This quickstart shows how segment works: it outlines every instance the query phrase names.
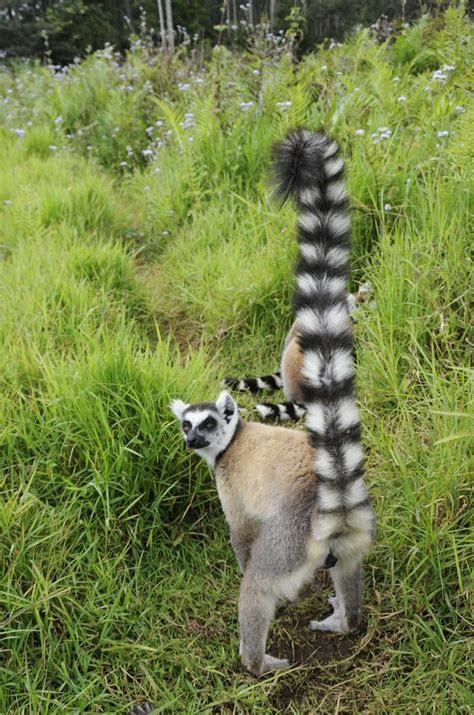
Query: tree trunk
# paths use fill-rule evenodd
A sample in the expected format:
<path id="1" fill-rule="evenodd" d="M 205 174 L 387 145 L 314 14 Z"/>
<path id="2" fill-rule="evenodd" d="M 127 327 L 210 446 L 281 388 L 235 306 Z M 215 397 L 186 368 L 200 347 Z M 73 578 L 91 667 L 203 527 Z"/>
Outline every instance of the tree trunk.
<path id="1" fill-rule="evenodd" d="M 275 19 L 277 8 L 277 0 L 270 0 L 270 30 L 272 33 L 275 27 Z"/>
<path id="2" fill-rule="evenodd" d="M 228 38 L 230 37 L 231 33 L 231 23 L 232 25 L 231 18 L 231 0 L 227 0 L 226 3 L 226 14 L 227 34 Z"/>
<path id="3" fill-rule="evenodd" d="M 170 54 L 174 54 L 174 39 L 173 22 L 172 13 L 171 0 L 165 0 L 167 27 L 168 51 L 169 49 Z"/>
<path id="4" fill-rule="evenodd" d="M 254 25 L 254 21 L 253 4 L 253 0 L 248 0 L 248 21 L 251 27 L 255 26 Z"/>
<path id="5" fill-rule="evenodd" d="M 166 34 L 163 11 L 162 0 L 157 0 L 158 13 L 159 17 L 160 30 L 160 34 L 162 49 L 165 54 L 167 50 Z"/>

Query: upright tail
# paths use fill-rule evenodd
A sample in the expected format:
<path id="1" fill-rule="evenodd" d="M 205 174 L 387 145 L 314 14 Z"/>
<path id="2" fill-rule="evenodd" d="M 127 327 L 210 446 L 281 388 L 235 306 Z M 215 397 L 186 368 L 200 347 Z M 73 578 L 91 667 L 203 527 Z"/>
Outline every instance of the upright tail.
<path id="1" fill-rule="evenodd" d="M 294 200 L 299 214 L 298 219 L 299 258 L 296 271 L 295 311 L 299 329 L 299 340 L 303 355 L 302 390 L 307 411 L 306 422 L 312 443 L 316 449 L 315 470 L 318 482 L 318 516 L 316 534 L 318 538 L 327 539 L 341 532 L 356 531 L 367 536 L 367 549 L 370 545 L 374 528 L 374 517 L 367 491 L 363 482 L 364 461 L 360 438 L 360 417 L 355 401 L 355 371 L 352 353 L 353 343 L 352 325 L 348 308 L 346 283 L 349 277 L 350 223 L 348 198 L 344 177 L 344 164 L 335 141 L 322 134 L 301 129 L 293 131 L 274 150 L 275 195 L 284 201 L 290 197 Z"/>

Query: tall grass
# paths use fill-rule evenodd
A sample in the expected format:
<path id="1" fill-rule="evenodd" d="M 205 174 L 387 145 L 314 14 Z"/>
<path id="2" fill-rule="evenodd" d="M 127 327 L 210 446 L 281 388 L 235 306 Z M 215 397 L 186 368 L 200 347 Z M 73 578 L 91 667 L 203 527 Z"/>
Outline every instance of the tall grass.
<path id="1" fill-rule="evenodd" d="M 219 47 L 201 68 L 185 55 L 168 66 L 146 49 L 136 49 L 122 62 L 109 49 L 57 74 L 44 67 L 20 65 L 0 72 L 0 175 L 0 442 L 0 607 L 0 713 L 121 713 L 133 700 L 154 699 L 161 712 L 290 712 L 470 712 L 469 606 L 471 393 L 469 344 L 470 230 L 474 114 L 465 79 L 471 57 L 470 28 L 460 9 L 451 9 L 404 32 L 393 45 L 376 45 L 364 29 L 342 45 L 308 54 L 296 71 L 285 53 L 251 51 L 237 56 Z M 191 400 L 215 397 L 221 375 L 274 370 L 291 313 L 294 214 L 288 207 L 278 212 L 267 197 L 266 174 L 271 143 L 293 125 L 323 127 L 341 141 L 347 161 L 354 220 L 353 283 L 371 282 L 375 302 L 361 309 L 356 324 L 358 377 L 370 482 L 378 517 L 378 542 L 367 563 L 366 631 L 357 638 L 318 637 L 304 630 L 303 623 L 326 609 L 322 595 L 286 609 L 272 631 L 273 650 L 297 662 L 300 667 L 255 681 L 239 670 L 236 609 L 239 575 L 207 468 L 185 454 L 167 406 L 172 395 Z"/>

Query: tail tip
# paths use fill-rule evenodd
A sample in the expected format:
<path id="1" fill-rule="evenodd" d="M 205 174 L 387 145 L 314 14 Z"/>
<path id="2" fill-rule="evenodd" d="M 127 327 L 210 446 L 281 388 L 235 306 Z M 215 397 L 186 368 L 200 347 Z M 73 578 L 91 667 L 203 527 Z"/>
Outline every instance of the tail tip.
<path id="1" fill-rule="evenodd" d="M 294 197 L 299 188 L 309 186 L 325 177 L 322 173 L 324 162 L 335 157 L 339 150 L 338 143 L 322 131 L 314 132 L 304 128 L 294 128 L 289 131 L 284 139 L 274 144 L 272 151 L 272 171 L 271 182 L 273 186 L 273 197 L 279 204 L 284 204 L 290 197 Z"/>

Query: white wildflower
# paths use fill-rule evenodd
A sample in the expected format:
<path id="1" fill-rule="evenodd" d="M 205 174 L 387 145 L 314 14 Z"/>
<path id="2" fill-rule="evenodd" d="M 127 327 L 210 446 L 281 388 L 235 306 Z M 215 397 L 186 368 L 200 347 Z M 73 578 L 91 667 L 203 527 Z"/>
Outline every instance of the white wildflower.
<path id="1" fill-rule="evenodd" d="M 124 167 L 128 166 L 128 163 L 125 161 L 121 161 L 119 165 L 122 167 Z"/>
<path id="2" fill-rule="evenodd" d="M 454 111 L 457 113 L 464 113 L 466 111 L 464 106 L 459 105 L 455 107 Z"/>
<path id="3" fill-rule="evenodd" d="M 58 147 L 56 145 L 52 144 L 53 145 L 49 145 L 49 149 L 52 151 L 57 151 Z"/>
<path id="4" fill-rule="evenodd" d="M 391 80 L 396 83 L 400 82 L 400 77 L 398 76 L 396 76 Z"/>
<path id="5" fill-rule="evenodd" d="M 12 130 L 17 136 L 23 138 L 25 135 L 25 130 L 18 128 L 16 128 Z"/>
<path id="6" fill-rule="evenodd" d="M 178 83 L 178 85 L 177 86 L 180 91 L 186 91 L 190 89 L 191 85 L 187 83 Z"/>
<path id="7" fill-rule="evenodd" d="M 456 69 L 455 64 L 444 64 L 442 68 L 442 71 L 445 72 L 450 72 L 455 70 Z"/>
<path id="8" fill-rule="evenodd" d="M 144 186 L 144 191 L 145 193 L 149 193 L 151 191 L 151 187 L 147 185 L 148 186 Z"/>
<path id="9" fill-rule="evenodd" d="M 365 134 L 365 130 L 363 129 L 357 129 L 356 131 L 355 129 L 355 134 L 359 136 L 363 136 Z"/>
<path id="10" fill-rule="evenodd" d="M 397 101 L 400 103 L 404 103 L 406 100 L 407 99 L 406 96 L 402 95 L 398 97 Z"/>
<path id="11" fill-rule="evenodd" d="M 241 110 L 245 112 L 247 111 L 253 106 L 254 102 L 250 101 L 248 102 L 241 102 L 240 104 Z"/>
<path id="12" fill-rule="evenodd" d="M 62 123 L 63 121 L 63 120 L 62 116 L 57 116 L 54 121 L 55 121 L 55 124 L 59 124 L 58 125 Z"/>
<path id="13" fill-rule="evenodd" d="M 154 152 L 152 149 L 148 148 L 143 150 L 142 151 L 142 155 L 145 157 L 150 157 L 154 156 Z"/>
<path id="14" fill-rule="evenodd" d="M 445 137 L 449 136 L 450 132 L 447 130 L 439 130 L 441 131 L 437 131 L 437 136 L 440 137 Z"/>
<path id="15" fill-rule="evenodd" d="M 4 205 L 8 206 L 12 204 L 12 200 L 7 199 L 3 201 Z"/>
<path id="16" fill-rule="evenodd" d="M 280 108 L 288 108 L 292 106 L 292 102 L 290 101 L 283 101 L 279 102 L 276 102 L 276 106 Z"/>
<path id="17" fill-rule="evenodd" d="M 151 135 L 153 133 L 154 129 L 154 127 L 152 126 L 150 126 L 145 129 L 147 130 L 145 130 L 148 135 Z"/>
<path id="18" fill-rule="evenodd" d="M 384 210 L 386 211 L 390 211 L 392 208 L 391 204 L 387 203 L 385 203 L 384 206 Z"/>

